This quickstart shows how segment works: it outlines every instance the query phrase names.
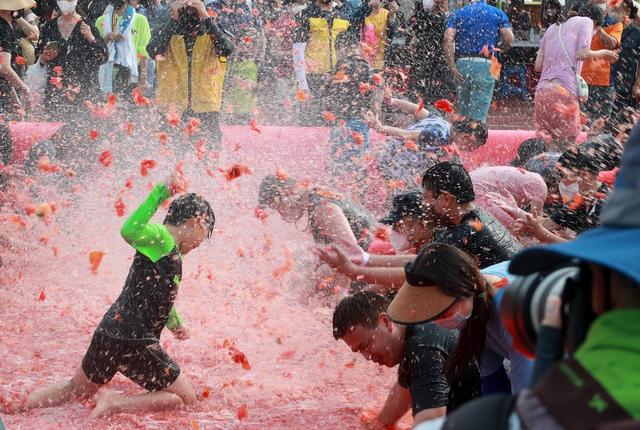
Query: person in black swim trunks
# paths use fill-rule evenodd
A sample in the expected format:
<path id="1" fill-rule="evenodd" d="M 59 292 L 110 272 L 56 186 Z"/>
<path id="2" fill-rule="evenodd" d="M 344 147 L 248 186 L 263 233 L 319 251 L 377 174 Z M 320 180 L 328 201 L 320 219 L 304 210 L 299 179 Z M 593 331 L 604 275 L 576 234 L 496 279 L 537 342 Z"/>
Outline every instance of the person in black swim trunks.
<path id="1" fill-rule="evenodd" d="M 74 398 L 86 398 L 93 395 L 119 372 L 150 392 L 129 397 L 107 392 L 100 394 L 91 416 L 96 417 L 123 411 L 152 411 L 179 407 L 196 401 L 196 394 L 190 382 L 180 371 L 179 367 L 160 346 L 159 339 L 164 327 L 177 331 L 178 336 L 184 336 L 180 319 L 174 309 L 174 305 L 182 272 L 182 256 L 199 246 L 213 231 L 215 216 L 208 202 L 202 197 L 192 193 L 180 196 L 172 202 L 162 225 L 148 223 L 159 206 L 172 195 L 172 186 L 157 184 L 143 203 L 127 220 L 121 230 L 121 236 L 137 250 L 123 290 L 96 329 L 81 366 L 69 381 L 31 393 L 22 408 L 27 409 L 60 405 Z"/>

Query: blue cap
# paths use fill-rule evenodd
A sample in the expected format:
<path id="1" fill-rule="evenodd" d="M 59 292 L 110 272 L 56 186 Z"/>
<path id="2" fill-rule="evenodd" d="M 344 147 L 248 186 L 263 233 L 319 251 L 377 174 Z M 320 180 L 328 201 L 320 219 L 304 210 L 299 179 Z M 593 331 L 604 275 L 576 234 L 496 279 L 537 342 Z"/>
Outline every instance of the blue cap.
<path id="1" fill-rule="evenodd" d="M 519 253 L 513 258 L 509 268 L 510 272 L 517 275 L 525 275 L 535 272 L 546 270 L 574 259 L 603 266 L 620 273 L 640 284 L 640 122 L 635 126 L 626 143 L 622 157 L 621 168 L 616 179 L 615 188 L 606 201 L 601 216 L 601 227 L 595 228 L 578 235 L 576 239 L 570 242 L 528 248 Z"/>

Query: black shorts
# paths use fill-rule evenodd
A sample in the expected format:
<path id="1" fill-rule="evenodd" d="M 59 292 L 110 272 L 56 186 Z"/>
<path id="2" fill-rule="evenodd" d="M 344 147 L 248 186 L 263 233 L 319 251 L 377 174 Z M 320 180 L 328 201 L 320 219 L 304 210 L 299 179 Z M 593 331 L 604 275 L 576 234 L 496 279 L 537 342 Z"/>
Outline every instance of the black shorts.
<path id="1" fill-rule="evenodd" d="M 157 341 L 151 340 L 127 340 L 115 338 L 96 331 L 93 336 L 91 343 L 82 361 L 82 369 L 89 380 L 96 384 L 101 385 L 108 383 L 118 371 L 137 384 L 150 391 L 157 391 L 165 389 L 177 379 L 180 373 L 180 368 L 161 347 Z"/>

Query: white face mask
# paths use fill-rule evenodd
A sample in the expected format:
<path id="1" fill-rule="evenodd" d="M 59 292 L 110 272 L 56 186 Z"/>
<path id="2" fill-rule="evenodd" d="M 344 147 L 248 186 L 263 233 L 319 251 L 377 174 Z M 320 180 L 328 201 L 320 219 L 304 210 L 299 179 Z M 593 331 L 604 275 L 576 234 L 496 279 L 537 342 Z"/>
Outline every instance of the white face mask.
<path id="1" fill-rule="evenodd" d="M 572 201 L 575 195 L 580 193 L 579 182 L 573 182 L 572 184 L 568 185 L 560 181 L 559 186 L 559 191 L 562 198 L 563 203 L 566 203 Z"/>
<path id="2" fill-rule="evenodd" d="M 77 0 L 73 1 L 62 0 L 58 0 L 57 3 L 58 7 L 63 15 L 67 15 L 72 13 L 75 11 L 77 4 Z"/>
<path id="3" fill-rule="evenodd" d="M 394 230 L 391 230 L 390 235 L 390 241 L 393 248 L 397 251 L 403 251 L 407 250 L 411 248 L 411 244 L 408 239 L 405 235 Z"/>
<path id="4" fill-rule="evenodd" d="M 606 13 L 607 9 L 607 3 L 603 3 L 599 4 L 596 4 L 596 6 L 602 10 L 602 11 Z"/>
<path id="5" fill-rule="evenodd" d="M 299 13 L 307 7 L 306 4 L 302 4 L 304 5 L 297 5 L 293 6 L 290 8 L 291 12 L 293 15 L 297 15 Z"/>
<path id="6" fill-rule="evenodd" d="M 457 311 L 451 316 L 443 319 L 440 319 L 433 321 L 438 325 L 443 328 L 449 330 L 460 330 L 465 327 L 467 320 L 471 317 L 472 311 L 467 315 L 462 315 L 460 310 L 461 306 L 461 302 L 459 302 Z"/>
<path id="7" fill-rule="evenodd" d="M 423 9 L 426 11 L 433 9 L 434 5 L 434 0 L 422 0 Z"/>

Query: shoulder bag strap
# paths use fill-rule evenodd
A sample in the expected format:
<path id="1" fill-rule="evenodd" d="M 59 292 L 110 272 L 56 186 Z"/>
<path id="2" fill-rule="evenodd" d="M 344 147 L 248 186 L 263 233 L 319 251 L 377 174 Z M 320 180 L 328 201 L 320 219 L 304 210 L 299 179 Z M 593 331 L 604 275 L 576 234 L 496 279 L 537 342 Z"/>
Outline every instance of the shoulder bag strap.
<path id="1" fill-rule="evenodd" d="M 533 390 L 534 393 L 552 416 L 564 427 L 568 430 L 581 430 L 592 429 L 607 423 L 631 419 L 630 415 L 615 401 L 598 381 L 574 359 L 562 361 L 551 369 Z"/>
<path id="2" fill-rule="evenodd" d="M 559 42 L 566 57 L 573 72 L 576 73 L 576 66 L 569 55 L 563 42 L 561 30 L 563 24 L 558 24 L 559 28 L 558 32 L 559 34 Z"/>

